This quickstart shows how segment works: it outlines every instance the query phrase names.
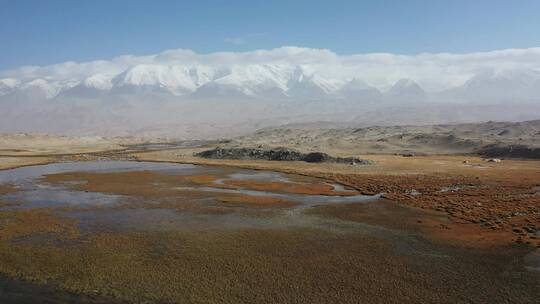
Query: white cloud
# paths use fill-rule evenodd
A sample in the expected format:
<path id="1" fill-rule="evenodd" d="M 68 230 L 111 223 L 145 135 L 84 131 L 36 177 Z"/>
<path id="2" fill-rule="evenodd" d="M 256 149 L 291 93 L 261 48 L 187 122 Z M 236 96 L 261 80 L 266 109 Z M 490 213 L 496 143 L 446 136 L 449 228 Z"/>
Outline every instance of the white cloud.
<path id="1" fill-rule="evenodd" d="M 123 72 L 129 68 L 142 64 L 151 64 L 167 66 L 180 65 L 192 67 L 197 66 L 223 67 L 252 64 L 281 64 L 300 65 L 306 70 L 333 79 L 346 80 L 355 77 L 380 88 L 384 88 L 402 78 L 411 78 L 428 90 L 435 91 L 460 85 L 476 74 L 486 71 L 496 71 L 518 69 L 540 70 L 540 48 L 512 49 L 462 54 L 440 53 L 426 53 L 415 55 L 402 55 L 386 53 L 339 55 L 329 50 L 295 47 L 291 46 L 267 50 L 257 50 L 245 52 L 220 52 L 201 54 L 186 49 L 168 50 L 155 55 L 141 56 L 126 55 L 107 60 L 99 60 L 87 62 L 68 62 L 40 67 L 36 66 L 28 66 L 10 70 L 0 71 L 0 78 L 11 78 L 26 82 L 38 79 L 53 81 L 83 80 L 97 74 L 115 75 Z M 241 43 L 246 41 L 245 36 L 236 38 L 229 38 L 231 43 Z"/>

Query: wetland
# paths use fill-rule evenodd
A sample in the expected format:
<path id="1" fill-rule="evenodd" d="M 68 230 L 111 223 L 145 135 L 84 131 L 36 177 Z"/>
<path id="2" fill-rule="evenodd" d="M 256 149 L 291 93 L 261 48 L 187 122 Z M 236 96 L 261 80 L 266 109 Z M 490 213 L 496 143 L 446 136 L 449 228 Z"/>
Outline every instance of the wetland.
<path id="1" fill-rule="evenodd" d="M 431 238 L 417 223 L 434 222 L 444 225 L 450 220 L 445 216 L 394 203 L 381 197 L 383 193 L 362 194 L 361 190 L 338 184 L 332 180 L 270 171 L 218 166 L 130 161 L 90 161 L 47 164 L 0 171 L 0 303 L 32 303 L 33 299 L 45 299 L 53 303 L 118 303 L 355 303 L 359 301 L 373 303 L 434 302 L 440 303 L 501 302 L 534 303 L 540 296 L 539 254 L 529 246 L 516 244 L 489 248 L 462 247 Z"/>

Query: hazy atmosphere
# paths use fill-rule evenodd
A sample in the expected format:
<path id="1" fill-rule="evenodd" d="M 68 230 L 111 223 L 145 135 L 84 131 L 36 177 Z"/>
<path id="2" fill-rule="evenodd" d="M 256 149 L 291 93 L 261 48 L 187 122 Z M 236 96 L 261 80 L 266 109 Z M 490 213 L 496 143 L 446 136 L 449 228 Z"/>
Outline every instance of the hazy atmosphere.
<path id="1" fill-rule="evenodd" d="M 468 303 L 539 303 L 540 283 L 540 1 L 466 0 L 294 1 L 203 0 L 199 1 L 132 1 L 0 0 L 0 304 L 117 304 L 210 303 L 245 304 Z"/>
<path id="2" fill-rule="evenodd" d="M 437 54 L 399 55 L 384 53 L 339 55 L 329 50 L 292 47 L 244 52 L 221 52 L 202 54 L 182 49 L 165 51 L 156 55 L 138 56 L 125 55 L 108 60 L 85 62 L 68 62 L 40 67 L 28 66 L 0 72 L 0 101 L 3 105 L 1 129 L 5 131 L 47 131 L 64 134 L 125 135 L 147 134 L 151 128 L 154 135 L 185 136 L 185 129 L 198 124 L 223 123 L 224 127 L 205 134 L 194 134 L 190 136 L 220 136 L 223 131 L 237 133 L 256 127 L 298 122 L 329 121 L 347 122 L 351 124 L 406 124 L 451 123 L 496 120 L 528 120 L 540 118 L 539 100 L 540 92 L 540 48 L 512 49 L 464 54 L 441 53 Z M 399 113 L 392 113 L 403 108 L 410 110 Z M 383 117 L 391 113 L 391 120 Z"/>
<path id="3" fill-rule="evenodd" d="M 497 1 L 490 5 L 494 11 L 472 20 L 471 15 L 484 9 L 481 4 L 433 4 L 421 11 L 422 1 L 396 5 L 342 3 L 349 9 L 331 13 L 315 25 L 304 14 L 293 17 L 287 12 L 284 19 L 291 27 L 276 24 L 276 28 L 268 29 L 269 15 L 279 19 L 275 6 L 259 3 L 245 4 L 209 1 L 242 18 L 232 22 L 226 31 L 200 27 L 207 22 L 224 22 L 214 9 L 206 10 L 200 5 L 163 2 L 163 6 L 178 10 L 179 19 L 173 19 L 170 11 L 161 16 L 151 7 L 127 11 L 125 18 L 142 18 L 128 33 L 124 23 L 110 18 L 121 9 L 116 3 L 103 14 L 98 13 L 99 5 L 67 5 L 70 16 L 53 11 L 61 4 L 54 1 L 41 7 L 52 14 L 35 17 L 24 2 L 5 4 L 17 8 L 13 15 L 4 10 L 2 31 L 12 38 L 0 63 L 0 130 L 5 132 L 40 131 L 58 134 L 118 136 L 127 135 L 187 138 L 219 137 L 241 134 L 264 127 L 286 124 L 324 121 L 346 123 L 352 126 L 478 122 L 492 120 L 518 121 L 540 118 L 540 48 L 536 48 L 536 34 L 517 27 L 524 22 L 539 23 L 522 2 L 505 10 L 508 5 Z M 455 29 L 475 33 L 479 41 L 473 42 L 468 35 L 455 37 L 446 24 L 441 24 L 428 13 L 437 10 L 467 17 L 465 24 L 456 25 Z M 408 20 L 404 25 L 367 27 L 368 20 L 360 20 L 366 9 L 382 17 Z M 337 35 L 327 36 L 328 41 L 303 33 L 309 25 L 314 32 L 335 28 Z M 329 4 L 304 2 L 304 13 L 321 13 Z M 498 17 L 509 25 L 492 37 Z M 212 42 L 193 39 L 204 31 L 209 37 L 222 35 Z M 258 14 L 268 8 L 268 16 L 258 21 L 249 13 Z M 283 9 L 300 9 L 299 3 L 281 4 Z M 9 30 L 25 18 L 32 18 L 17 30 Z M 172 41 L 167 40 L 171 32 L 181 36 Z M 101 21 L 113 26 L 103 32 Z M 195 32 L 185 32 L 185 26 L 194 26 Z M 440 42 L 444 34 L 453 41 Z M 452 45 L 466 39 L 459 49 Z M 147 35 L 132 37 L 139 30 Z M 176 48 L 158 50 L 156 46 Z M 269 47 L 268 41 L 275 41 L 274 47 Z M 241 26 L 251 24 L 249 31 Z"/>

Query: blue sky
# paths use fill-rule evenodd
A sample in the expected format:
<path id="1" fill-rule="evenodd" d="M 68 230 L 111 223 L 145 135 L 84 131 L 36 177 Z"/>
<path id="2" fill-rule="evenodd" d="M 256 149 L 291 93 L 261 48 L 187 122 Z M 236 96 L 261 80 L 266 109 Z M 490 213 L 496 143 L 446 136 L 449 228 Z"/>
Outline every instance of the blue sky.
<path id="1" fill-rule="evenodd" d="M 154 54 L 167 49 L 186 48 L 201 53 L 220 51 L 240 51 L 273 48 L 288 45 L 330 49 L 339 54 L 382 52 L 409 54 L 428 52 L 445 52 L 460 53 L 540 46 L 540 1 L 457 1 L 242 1 L 52 1 L 8 1 L 0 0 L 0 70 L 26 65 L 46 65 L 70 60 L 79 61 L 106 59 L 125 54 Z"/>

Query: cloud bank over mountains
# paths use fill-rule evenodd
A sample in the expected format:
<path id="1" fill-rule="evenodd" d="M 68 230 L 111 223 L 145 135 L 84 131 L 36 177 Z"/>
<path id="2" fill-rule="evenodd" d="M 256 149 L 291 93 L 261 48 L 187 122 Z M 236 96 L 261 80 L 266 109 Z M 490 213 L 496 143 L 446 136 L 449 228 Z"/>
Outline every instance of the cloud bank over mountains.
<path id="1" fill-rule="evenodd" d="M 0 77 L 3 87 L 22 88 L 30 86 L 37 86 L 50 89 L 50 96 L 80 84 L 99 89 L 109 89 L 114 85 L 159 85 L 177 95 L 191 93 L 201 86 L 210 82 L 225 83 L 255 81 L 277 81 L 276 86 L 282 89 L 283 82 L 301 72 L 308 77 L 316 76 L 333 83 L 329 89 L 336 89 L 353 79 L 359 79 L 380 90 L 384 90 L 401 79 L 412 79 L 427 91 L 434 92 L 461 86 L 474 77 L 527 77 L 515 73 L 537 73 L 540 69 L 540 48 L 514 49 L 464 54 L 441 53 L 437 54 L 399 55 L 383 53 L 344 55 L 338 55 L 328 50 L 293 47 L 283 47 L 270 50 L 259 50 L 247 52 L 219 52 L 207 54 L 199 54 L 192 51 L 182 49 L 165 51 L 156 55 L 138 56 L 126 55 L 107 60 L 101 60 L 86 62 L 68 62 L 41 67 L 35 66 L 28 66 L 0 72 Z"/>
<path id="2" fill-rule="evenodd" d="M 0 129 L 14 129 L 13 118 L 39 121 L 48 126 L 46 121 L 61 118 L 68 121 L 78 115 L 85 118 L 79 123 L 64 124 L 55 122 L 55 131 L 80 129 L 83 122 L 87 121 L 86 131 L 92 129 L 91 122 L 100 121 L 106 126 L 114 113 L 117 121 L 125 121 L 125 128 L 133 129 L 129 122 L 137 121 L 140 128 L 146 128 L 165 121 L 169 124 L 219 122 L 225 121 L 219 111 L 227 108 L 231 113 L 242 108 L 246 112 L 236 122 L 247 120 L 271 124 L 281 122 L 356 119 L 375 109 L 382 112 L 417 105 L 419 110 L 461 104 L 462 108 L 500 105 L 505 106 L 526 104 L 536 108 L 540 102 L 540 48 L 513 49 L 463 54 L 440 53 L 436 54 L 400 55 L 383 53 L 339 55 L 329 50 L 291 47 L 243 52 L 221 52 L 202 54 L 182 49 L 165 51 L 156 55 L 140 56 L 125 55 L 108 60 L 84 62 L 68 62 L 46 66 L 27 66 L 0 72 L 0 105 L 4 122 L 0 124 Z M 445 118 L 441 115 L 440 122 L 505 118 L 516 119 L 523 116 L 514 112 L 505 114 Z M 415 122 L 412 117 L 402 121 Z M 418 118 L 418 123 L 425 122 Z"/>

